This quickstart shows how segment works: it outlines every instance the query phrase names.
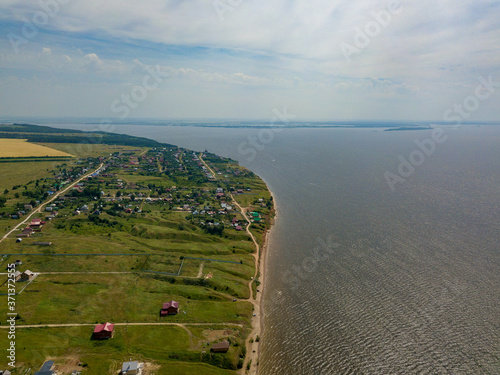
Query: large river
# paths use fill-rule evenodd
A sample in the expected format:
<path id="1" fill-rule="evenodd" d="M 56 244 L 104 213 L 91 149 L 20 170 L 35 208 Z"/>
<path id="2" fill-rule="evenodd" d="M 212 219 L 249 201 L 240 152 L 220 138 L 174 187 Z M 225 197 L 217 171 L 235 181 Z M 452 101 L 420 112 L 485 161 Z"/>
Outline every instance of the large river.
<path id="1" fill-rule="evenodd" d="M 444 127 L 444 134 L 434 140 L 430 130 L 385 132 L 380 129 L 286 129 L 277 133 L 253 129 L 123 125 L 116 128 L 117 132 L 146 137 L 196 150 L 206 150 L 235 159 L 261 176 L 275 194 L 279 213 L 270 238 L 264 294 L 264 328 L 260 366 L 260 375 L 323 374 L 500 374 L 500 234 L 500 127 L 482 126 Z M 407 165 L 397 172 L 402 159 L 409 161 L 410 155 L 416 167 Z M 384 172 L 391 172 L 393 190 L 384 176 Z M 67 125 L 84 130 L 95 128 L 90 125 Z M 425 145 L 427 154 L 419 151 L 416 140 Z"/>

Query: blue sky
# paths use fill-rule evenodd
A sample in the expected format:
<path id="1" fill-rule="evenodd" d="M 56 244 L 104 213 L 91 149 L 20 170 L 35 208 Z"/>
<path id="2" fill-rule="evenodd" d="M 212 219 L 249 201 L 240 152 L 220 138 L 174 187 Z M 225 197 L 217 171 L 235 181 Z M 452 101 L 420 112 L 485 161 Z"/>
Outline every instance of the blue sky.
<path id="1" fill-rule="evenodd" d="M 460 115 L 467 121 L 500 121 L 500 86 L 478 100 L 470 98 L 483 78 L 495 82 L 500 80 L 500 1 L 484 0 L 464 1 L 292 0 L 199 0 L 183 1 L 85 0 L 2 0 L 0 4 L 0 116 L 50 116 L 186 118 L 223 118 L 264 119 L 272 117 L 274 108 L 285 108 L 299 120 L 385 120 L 440 121 L 451 107 L 467 105 L 470 110 Z M 159 82 L 144 78 L 156 69 L 162 75 Z"/>

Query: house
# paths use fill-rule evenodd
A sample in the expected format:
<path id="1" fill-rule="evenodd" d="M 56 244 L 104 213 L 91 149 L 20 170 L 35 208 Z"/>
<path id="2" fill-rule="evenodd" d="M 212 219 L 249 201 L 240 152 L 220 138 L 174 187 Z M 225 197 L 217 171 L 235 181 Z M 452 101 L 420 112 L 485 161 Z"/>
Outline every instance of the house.
<path id="1" fill-rule="evenodd" d="M 50 361 L 52 360 L 48 361 L 47 361 L 44 363 L 39 371 L 35 372 L 35 375 L 53 375 L 54 373 L 52 370 L 52 369 L 54 365 L 54 361 Z"/>
<path id="2" fill-rule="evenodd" d="M 225 353 L 229 350 L 230 344 L 227 340 L 222 341 L 222 342 L 212 345 L 211 350 L 211 352 L 216 353 Z"/>
<path id="3" fill-rule="evenodd" d="M 45 222 L 38 218 L 36 219 L 32 219 L 31 223 L 29 225 L 32 229 L 37 230 L 41 230 Z"/>
<path id="4" fill-rule="evenodd" d="M 171 302 L 164 303 L 162 308 L 160 311 L 160 316 L 163 317 L 169 315 L 174 315 L 178 314 L 179 310 L 179 303 L 175 301 L 169 301 Z"/>
<path id="5" fill-rule="evenodd" d="M 23 281 L 29 281 L 34 275 L 34 273 L 29 270 L 25 270 L 20 276 L 20 280 Z"/>
<path id="6" fill-rule="evenodd" d="M 30 204 L 26 204 L 28 205 L 24 205 L 24 209 L 29 211 L 30 210 L 34 209 L 32 208 L 34 207 Z"/>
<path id="7" fill-rule="evenodd" d="M 124 375 L 137 375 L 139 372 L 139 365 L 137 361 L 131 361 L 129 362 L 124 362 L 122 366 L 121 374 Z"/>
<path id="8" fill-rule="evenodd" d="M 34 230 L 34 229 L 28 226 L 24 228 L 22 232 L 22 233 L 30 235 L 31 234 L 33 234 Z"/>
<path id="9" fill-rule="evenodd" d="M 107 322 L 105 323 L 96 325 L 92 336 L 93 339 L 100 340 L 109 339 L 113 337 L 114 333 L 114 324 Z"/>
<path id="10" fill-rule="evenodd" d="M 235 229 L 238 231 L 241 231 L 242 230 L 242 226 L 238 225 L 237 225 Z"/>

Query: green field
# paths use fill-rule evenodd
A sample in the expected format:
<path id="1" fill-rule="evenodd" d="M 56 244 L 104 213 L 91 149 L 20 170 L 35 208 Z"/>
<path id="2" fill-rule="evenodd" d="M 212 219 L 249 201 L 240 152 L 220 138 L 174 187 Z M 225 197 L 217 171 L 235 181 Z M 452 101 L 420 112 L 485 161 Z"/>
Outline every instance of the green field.
<path id="1" fill-rule="evenodd" d="M 217 364 L 224 360 L 223 355 L 206 355 L 203 359 L 197 347 L 202 340 L 194 335 L 190 336 L 187 331 L 180 327 L 162 326 L 157 326 L 153 328 L 141 326 L 118 326 L 113 339 L 106 341 L 94 341 L 90 339 L 93 330 L 93 326 L 83 327 L 41 328 L 24 328 L 17 331 L 17 374 L 25 373 L 28 368 L 37 368 L 48 358 L 56 358 L 56 364 L 62 364 L 70 358 L 75 358 L 82 366 L 78 368 L 85 373 L 94 375 L 117 374 L 122 362 L 128 361 L 130 357 L 146 362 L 154 363 L 158 369 L 155 373 L 159 375 L 164 374 L 231 374 L 235 372 L 215 367 L 207 363 Z M 3 334 L 0 340 L 1 347 L 8 347 L 6 338 Z M 192 363 L 204 359 L 205 363 Z"/>
<path id="2" fill-rule="evenodd" d="M 54 161 L 44 161 L 41 162 L 0 163 L 0 174 L 2 177 L 0 180 L 0 194 L 6 189 L 10 189 L 16 185 L 26 185 L 29 181 L 52 176 L 51 172 L 54 166 Z M 57 162 L 58 165 L 61 162 Z"/>

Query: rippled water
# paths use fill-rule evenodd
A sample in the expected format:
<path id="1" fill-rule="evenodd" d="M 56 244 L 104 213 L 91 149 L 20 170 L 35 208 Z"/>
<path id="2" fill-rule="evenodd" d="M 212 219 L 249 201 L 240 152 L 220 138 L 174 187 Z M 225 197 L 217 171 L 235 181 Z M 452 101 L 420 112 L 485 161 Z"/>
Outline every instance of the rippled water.
<path id="1" fill-rule="evenodd" d="M 117 131 L 145 136 L 199 150 L 205 149 L 237 159 L 263 177 L 275 194 L 279 208 L 279 216 L 271 236 L 264 295 L 265 325 L 260 363 L 260 375 L 304 374 L 500 374 L 500 260 L 499 256 L 500 200 L 500 128 L 476 127 L 445 130 L 448 140 L 436 148 L 404 183 L 397 184 L 393 193 L 383 177 L 385 171 L 397 172 L 399 154 L 406 158 L 416 147 L 414 140 L 430 138 L 429 131 L 385 132 L 361 129 L 288 129 L 279 134 L 251 161 L 237 151 L 239 144 L 258 132 L 250 129 L 214 129 L 122 126 Z"/>

